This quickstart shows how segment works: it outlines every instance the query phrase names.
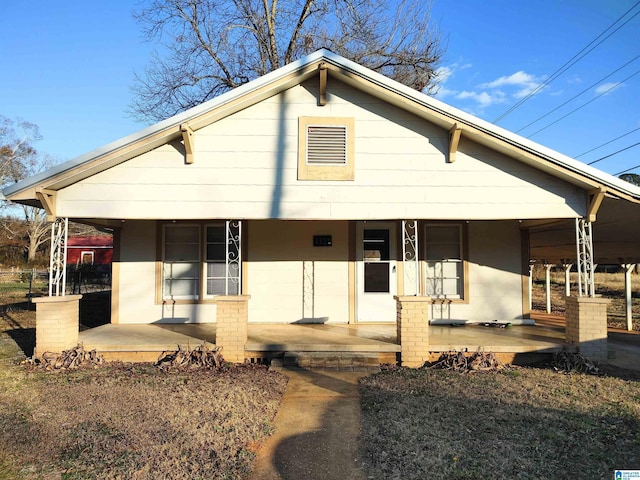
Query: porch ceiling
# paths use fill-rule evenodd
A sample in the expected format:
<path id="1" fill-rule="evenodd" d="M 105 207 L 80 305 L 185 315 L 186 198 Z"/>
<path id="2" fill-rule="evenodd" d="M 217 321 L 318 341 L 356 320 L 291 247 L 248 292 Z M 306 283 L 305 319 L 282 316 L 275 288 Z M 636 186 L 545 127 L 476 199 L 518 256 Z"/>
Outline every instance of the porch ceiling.
<path id="1" fill-rule="evenodd" d="M 640 205 L 623 200 L 606 196 L 597 214 L 597 220 L 592 225 L 594 263 L 607 264 L 640 263 Z M 546 222 L 530 228 L 530 259 L 552 263 L 576 263 L 576 237 L 574 220 L 561 220 L 556 222 Z"/>

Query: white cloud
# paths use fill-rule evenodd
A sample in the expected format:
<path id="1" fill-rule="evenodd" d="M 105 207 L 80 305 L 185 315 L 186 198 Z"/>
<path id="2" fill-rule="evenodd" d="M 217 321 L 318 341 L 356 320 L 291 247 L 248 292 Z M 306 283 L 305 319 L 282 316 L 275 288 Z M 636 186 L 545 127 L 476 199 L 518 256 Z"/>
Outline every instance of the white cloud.
<path id="1" fill-rule="evenodd" d="M 603 84 L 596 87 L 595 92 L 597 94 L 602 94 L 606 95 L 613 92 L 615 90 L 623 85 L 623 83 L 619 82 L 609 82 Z"/>
<path id="2" fill-rule="evenodd" d="M 472 88 L 458 89 L 454 88 L 456 74 L 463 70 L 471 68 L 471 64 L 454 63 L 440 68 L 436 71 L 437 75 L 438 88 L 435 94 L 440 99 L 447 97 L 462 101 L 469 105 L 457 105 L 467 111 L 473 110 L 477 114 L 481 114 L 484 109 L 493 105 L 507 102 L 508 98 L 520 99 L 528 95 L 538 87 L 543 78 L 521 70 L 511 74 L 502 76 L 492 81 L 481 83 Z M 467 77 L 464 82 L 468 84 L 473 75 Z"/>
<path id="3" fill-rule="evenodd" d="M 480 107 L 484 108 L 496 103 L 504 102 L 504 93 L 500 91 L 493 92 L 493 95 L 485 91 L 481 92 L 473 91 L 462 91 L 457 94 L 455 98 L 462 99 L 470 99 L 478 103 Z"/>
<path id="4" fill-rule="evenodd" d="M 523 71 L 519 71 L 507 76 L 502 76 L 491 82 L 484 83 L 478 86 L 479 88 L 488 89 L 511 86 L 521 87 L 512 94 L 514 98 L 522 98 L 528 95 L 538 88 L 542 80 L 538 77 Z"/>
<path id="5" fill-rule="evenodd" d="M 582 78 L 577 75 L 574 75 L 570 77 L 568 81 L 569 84 L 581 84 L 582 82 Z"/>
<path id="6" fill-rule="evenodd" d="M 437 68 L 435 73 L 437 81 L 440 83 L 442 83 L 446 82 L 448 78 L 452 75 L 455 67 L 455 63 L 452 67 L 444 66 Z"/>
<path id="7" fill-rule="evenodd" d="M 450 96 L 457 95 L 458 91 L 450 89 L 447 88 L 440 85 L 439 85 L 436 90 L 434 94 L 434 96 L 435 96 L 442 99 L 443 98 Z"/>

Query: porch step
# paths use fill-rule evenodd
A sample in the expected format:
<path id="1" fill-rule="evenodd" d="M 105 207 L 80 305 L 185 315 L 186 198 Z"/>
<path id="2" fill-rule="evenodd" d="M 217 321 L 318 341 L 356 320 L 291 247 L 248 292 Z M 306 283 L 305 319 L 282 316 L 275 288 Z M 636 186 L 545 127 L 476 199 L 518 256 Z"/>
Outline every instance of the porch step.
<path id="1" fill-rule="evenodd" d="M 381 363 L 395 363 L 395 354 L 391 355 L 382 355 L 378 352 L 285 352 L 282 363 L 283 367 L 295 367 L 307 369 L 322 370 L 361 371 L 378 371 Z"/>

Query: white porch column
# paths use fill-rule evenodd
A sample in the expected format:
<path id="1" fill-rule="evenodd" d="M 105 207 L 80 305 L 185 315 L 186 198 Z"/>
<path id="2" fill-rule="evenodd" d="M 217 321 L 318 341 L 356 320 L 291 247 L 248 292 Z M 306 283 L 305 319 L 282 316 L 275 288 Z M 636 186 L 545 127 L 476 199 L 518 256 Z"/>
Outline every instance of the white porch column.
<path id="1" fill-rule="evenodd" d="M 550 270 L 553 265 L 551 264 L 545 264 L 545 282 L 546 290 L 545 288 L 546 302 L 546 313 L 551 313 L 551 301 L 550 278 Z"/>
<path id="2" fill-rule="evenodd" d="M 625 305 L 627 329 L 629 331 L 633 331 L 632 312 L 632 298 L 631 277 L 631 273 L 636 266 L 636 264 L 623 264 L 622 266 L 625 271 Z"/>
<path id="3" fill-rule="evenodd" d="M 529 276 L 528 280 L 529 294 L 529 311 L 531 311 L 533 307 L 532 296 L 533 298 L 533 276 L 534 264 L 529 263 Z"/>
<path id="4" fill-rule="evenodd" d="M 563 266 L 565 270 L 565 296 L 570 296 L 570 271 L 572 267 L 572 264 L 566 263 L 567 264 L 563 264 Z"/>

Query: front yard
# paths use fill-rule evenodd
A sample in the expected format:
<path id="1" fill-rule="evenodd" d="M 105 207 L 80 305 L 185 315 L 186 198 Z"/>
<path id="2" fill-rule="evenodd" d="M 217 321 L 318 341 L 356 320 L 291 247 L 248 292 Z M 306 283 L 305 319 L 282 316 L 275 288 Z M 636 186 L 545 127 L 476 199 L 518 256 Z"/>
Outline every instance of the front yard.
<path id="1" fill-rule="evenodd" d="M 35 314 L 20 297 L 0 306 L 0 479 L 53 478 L 207 478 L 248 479 L 255 448 L 273 431 L 272 423 L 286 386 L 286 377 L 258 367 L 232 368 L 214 372 L 167 373 L 149 365 L 117 364 L 92 370 L 48 373 L 18 364 L 19 347 L 31 346 L 35 338 Z M 558 373 L 548 368 L 511 368 L 498 373 L 458 374 L 444 371 L 391 368 L 362 379 L 360 388 L 362 419 L 361 451 L 368 478 L 411 479 L 467 479 L 486 478 L 531 479 L 548 478 L 609 479 L 615 469 L 640 469 L 640 372 L 609 370 L 606 376 Z"/>
<path id="2" fill-rule="evenodd" d="M 25 302 L 13 300 L 0 306 L 0 447 L 0 480 L 44 478 L 82 479 L 99 478 L 118 479 L 247 478 L 257 444 L 274 430 L 272 424 L 286 386 L 286 377 L 259 367 L 228 368 L 217 371 L 164 372 L 150 365 L 134 364 L 115 364 L 95 369 L 49 373 L 18 364 L 21 352 L 18 347 L 31 346 L 35 338 L 35 312 L 27 310 Z"/>
<path id="3" fill-rule="evenodd" d="M 364 378 L 361 383 L 362 429 L 362 447 L 370 478 L 401 479 L 581 479 L 588 480 L 613 478 L 614 469 L 640 469 L 640 373 L 610 372 L 627 378 L 613 376 L 599 377 L 580 374 L 565 374 L 538 368 L 511 368 L 501 372 L 464 374 L 433 370 L 392 369 Z"/>

